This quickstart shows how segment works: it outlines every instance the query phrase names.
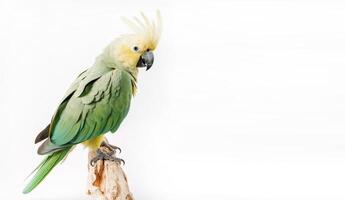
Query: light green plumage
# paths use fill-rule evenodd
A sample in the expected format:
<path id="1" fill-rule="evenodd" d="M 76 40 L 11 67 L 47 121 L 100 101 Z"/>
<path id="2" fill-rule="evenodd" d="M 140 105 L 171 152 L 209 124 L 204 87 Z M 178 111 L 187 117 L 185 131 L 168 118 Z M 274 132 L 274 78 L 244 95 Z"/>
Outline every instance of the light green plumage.
<path id="1" fill-rule="evenodd" d="M 107 72 L 93 81 L 84 84 L 82 79 L 81 84 L 83 88 L 83 92 L 78 92 L 79 87 L 73 95 L 68 100 L 68 102 L 63 110 L 59 113 L 57 115 L 58 120 L 53 120 L 51 134 L 51 142 L 57 145 L 71 145 L 80 143 L 111 130 L 113 132 L 117 129 L 120 123 L 128 112 L 131 95 L 131 76 L 126 72 L 118 69 Z"/>
<path id="2" fill-rule="evenodd" d="M 39 154 L 47 155 L 46 159 L 38 166 L 36 173 L 32 179 L 25 188 L 23 193 L 27 193 L 33 190 L 46 176 L 67 154 L 71 148 L 75 145 L 94 138 L 103 134 L 109 131 L 115 132 L 128 112 L 132 95 L 132 87 L 134 79 L 130 72 L 120 68 L 109 67 L 103 63 L 101 59 L 98 59 L 93 67 L 82 73 L 78 77 L 67 92 L 59 106 L 51 122 L 49 133 L 49 137 L 40 147 L 38 151 Z"/>

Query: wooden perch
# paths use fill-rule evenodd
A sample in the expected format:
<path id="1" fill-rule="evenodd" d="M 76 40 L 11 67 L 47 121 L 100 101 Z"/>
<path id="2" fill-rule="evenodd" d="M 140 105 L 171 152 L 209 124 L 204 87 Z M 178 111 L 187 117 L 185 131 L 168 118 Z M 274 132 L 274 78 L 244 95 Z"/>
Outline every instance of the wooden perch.
<path id="1" fill-rule="evenodd" d="M 129 190 L 128 184 L 127 182 L 127 178 L 124 172 L 121 167 L 121 164 L 114 161 L 110 161 L 106 160 L 106 161 L 99 160 L 94 166 L 88 165 L 88 186 L 87 193 L 91 198 L 93 200 L 134 200 L 132 194 Z M 88 157 L 89 163 L 92 158 L 95 157 L 96 153 L 95 151 L 90 151 Z M 105 148 L 104 146 L 100 148 Z"/>

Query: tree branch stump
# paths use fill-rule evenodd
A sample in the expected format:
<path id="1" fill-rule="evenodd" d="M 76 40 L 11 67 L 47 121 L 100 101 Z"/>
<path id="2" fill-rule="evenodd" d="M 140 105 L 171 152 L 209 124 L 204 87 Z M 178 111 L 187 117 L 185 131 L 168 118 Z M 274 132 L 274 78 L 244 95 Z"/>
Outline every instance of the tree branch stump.
<path id="1" fill-rule="evenodd" d="M 114 161 L 107 161 L 109 160 L 104 161 L 100 160 L 93 166 L 89 164 L 91 159 L 96 155 L 96 151 L 90 151 L 88 157 L 89 162 L 88 163 L 88 186 L 87 193 L 91 198 L 93 200 L 134 200 L 133 196 L 129 189 L 127 181 L 127 177 L 122 169 L 120 164 Z M 105 148 L 104 146 L 100 148 Z"/>

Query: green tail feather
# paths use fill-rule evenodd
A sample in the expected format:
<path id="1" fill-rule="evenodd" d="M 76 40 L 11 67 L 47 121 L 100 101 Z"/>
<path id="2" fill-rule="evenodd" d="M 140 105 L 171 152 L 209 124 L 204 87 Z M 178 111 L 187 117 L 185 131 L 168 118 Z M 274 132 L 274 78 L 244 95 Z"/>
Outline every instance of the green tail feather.
<path id="1" fill-rule="evenodd" d="M 26 194 L 32 191 L 35 187 L 41 183 L 41 182 L 57 164 L 64 159 L 69 152 L 71 148 L 72 147 L 68 147 L 68 148 L 62 150 L 54 153 L 46 157 L 42 162 L 37 168 L 37 172 L 36 173 L 32 179 L 23 190 L 23 193 Z"/>

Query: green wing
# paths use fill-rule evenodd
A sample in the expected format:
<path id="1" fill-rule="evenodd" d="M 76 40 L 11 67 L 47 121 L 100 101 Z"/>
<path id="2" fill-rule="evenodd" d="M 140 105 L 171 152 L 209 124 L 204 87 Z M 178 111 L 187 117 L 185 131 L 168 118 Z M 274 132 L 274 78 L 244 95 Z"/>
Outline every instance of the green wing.
<path id="1" fill-rule="evenodd" d="M 62 108 L 64 103 L 66 99 L 69 99 L 70 95 L 74 93 L 78 87 L 80 82 L 83 80 L 84 80 L 87 75 L 88 70 L 86 70 L 82 72 L 72 84 L 68 90 L 63 98 L 62 102 L 61 102 L 59 107 Z M 50 128 L 50 124 L 48 124 L 45 129 L 44 129 L 36 136 L 35 140 L 35 144 L 36 144 L 48 138 L 49 136 Z"/>
<path id="2" fill-rule="evenodd" d="M 110 131 L 115 132 L 124 118 L 127 114 L 129 109 L 132 92 L 132 84 L 133 77 L 127 72 L 119 70 L 111 70 L 108 68 L 91 68 L 80 75 L 67 92 L 63 99 L 52 120 L 50 126 L 46 128 L 38 139 L 40 141 L 46 137 L 46 132 L 49 132 L 49 138 L 39 147 L 38 154 L 49 154 L 37 168 L 34 176 L 24 189 L 22 193 L 29 193 L 45 178 L 56 165 L 64 159 L 73 147 L 73 145 L 90 139 Z"/>
<path id="3" fill-rule="evenodd" d="M 78 77 L 76 83 L 72 84 L 71 89 L 67 92 L 54 117 L 53 117 L 50 129 L 50 139 L 43 143 L 39 150 L 39 154 L 46 154 L 76 144 L 80 143 L 110 131 L 115 132 L 127 114 L 129 109 L 132 92 L 132 77 L 128 72 L 117 69 L 109 71 L 105 70 L 101 72 L 86 72 Z"/>

